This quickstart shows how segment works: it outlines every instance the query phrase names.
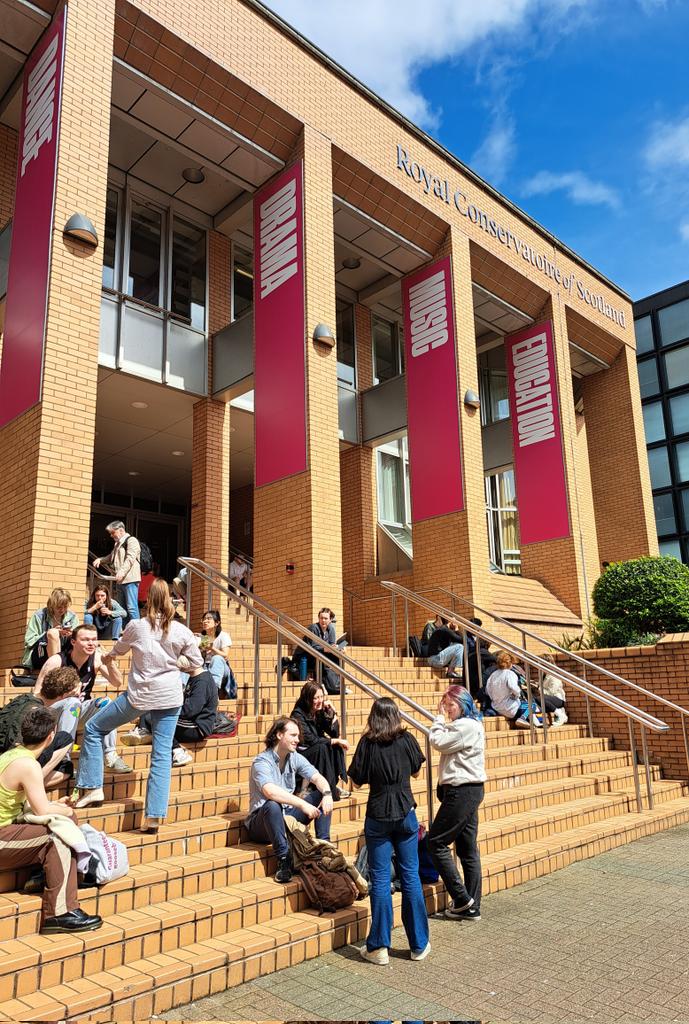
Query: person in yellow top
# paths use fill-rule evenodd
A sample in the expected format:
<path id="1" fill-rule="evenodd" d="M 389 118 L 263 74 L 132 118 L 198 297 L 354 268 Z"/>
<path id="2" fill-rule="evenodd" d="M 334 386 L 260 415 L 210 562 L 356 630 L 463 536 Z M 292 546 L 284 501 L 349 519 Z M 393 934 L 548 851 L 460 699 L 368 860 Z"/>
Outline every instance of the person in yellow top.
<path id="1" fill-rule="evenodd" d="M 44 825 L 16 824 L 26 800 L 35 815 L 62 815 L 74 818 L 74 811 L 65 798 L 57 802 L 48 801 L 42 772 L 37 759 L 51 743 L 55 735 L 55 714 L 45 707 L 36 705 L 28 710 L 21 723 L 21 745 L 14 746 L 0 756 L 0 873 L 41 863 L 45 873 L 45 887 L 42 898 L 41 934 L 74 933 L 99 929 L 103 921 L 98 915 L 88 915 L 79 908 L 75 854 Z"/>

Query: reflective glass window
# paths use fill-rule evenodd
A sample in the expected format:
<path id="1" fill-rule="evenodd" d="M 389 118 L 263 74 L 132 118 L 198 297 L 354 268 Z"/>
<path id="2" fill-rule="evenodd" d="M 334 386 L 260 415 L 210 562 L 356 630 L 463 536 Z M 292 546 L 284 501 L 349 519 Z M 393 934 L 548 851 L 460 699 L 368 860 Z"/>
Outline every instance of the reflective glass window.
<path id="1" fill-rule="evenodd" d="M 689 298 L 660 310 L 658 314 L 661 342 L 663 346 L 689 338 Z"/>
<path id="2" fill-rule="evenodd" d="M 253 302 L 253 259 L 252 254 L 238 246 L 233 246 L 233 318 L 238 319 L 252 309 Z"/>
<path id="3" fill-rule="evenodd" d="M 670 492 L 665 494 L 657 494 L 653 496 L 654 510 L 658 535 L 669 534 L 677 533 L 677 528 L 672 495 Z"/>
<path id="4" fill-rule="evenodd" d="M 673 388 L 689 383 L 689 345 L 685 345 L 673 350 L 665 354 L 664 358 L 668 387 Z"/>
<path id="5" fill-rule="evenodd" d="M 674 557 L 681 561 L 682 560 L 681 547 L 679 539 L 675 539 L 659 542 L 659 552 L 661 556 L 669 556 Z"/>
<path id="6" fill-rule="evenodd" d="M 401 373 L 403 368 L 400 339 L 400 333 L 396 324 L 374 317 L 372 323 L 374 370 L 374 383 L 377 384 L 395 377 Z"/>
<path id="7" fill-rule="evenodd" d="M 683 442 L 675 446 L 675 451 L 677 460 L 678 478 L 681 482 L 689 481 L 689 442 Z M 662 486 L 655 484 L 652 486 Z"/>
<path id="8" fill-rule="evenodd" d="M 171 311 L 192 326 L 200 330 L 205 330 L 206 284 L 206 231 L 187 223 L 175 217 L 173 223 L 171 288 Z"/>
<path id="9" fill-rule="evenodd" d="M 682 510 L 685 530 L 689 530 L 689 488 L 680 492 L 680 494 L 682 505 Z"/>
<path id="10" fill-rule="evenodd" d="M 643 360 L 638 362 L 638 368 L 641 398 L 649 397 L 658 393 L 659 389 L 657 365 L 655 358 Z"/>
<path id="11" fill-rule="evenodd" d="M 655 402 L 644 406 L 642 408 L 646 438 L 647 442 L 651 443 L 665 439 L 665 433 L 662 406 L 662 402 Z"/>
<path id="12" fill-rule="evenodd" d="M 649 449 L 648 454 L 651 482 L 652 488 L 657 489 L 670 486 L 671 480 L 669 461 L 667 448 L 665 446 L 655 449 Z M 687 467 L 689 471 L 689 450 L 687 453 Z"/>
<path id="13" fill-rule="evenodd" d="M 670 398 L 670 409 L 673 434 L 679 434 L 689 432 L 689 393 Z"/>
<path id="14" fill-rule="evenodd" d="M 336 315 L 337 364 L 338 381 L 355 387 L 355 340 L 354 307 L 348 303 L 338 301 Z"/>
<path id="15" fill-rule="evenodd" d="M 162 219 L 161 212 L 153 207 L 133 200 L 131 207 L 130 242 L 129 264 L 127 280 L 127 294 L 155 306 L 160 306 L 161 249 Z"/>
<path id="16" fill-rule="evenodd" d="M 638 354 L 648 353 L 654 349 L 651 317 L 649 315 L 639 319 L 634 322 L 636 341 L 636 348 Z"/>
<path id="17" fill-rule="evenodd" d="M 104 233 L 103 254 L 102 284 L 104 288 L 116 289 L 115 276 L 117 233 L 117 220 L 119 193 L 114 189 L 108 187 L 106 197 L 105 229 Z"/>

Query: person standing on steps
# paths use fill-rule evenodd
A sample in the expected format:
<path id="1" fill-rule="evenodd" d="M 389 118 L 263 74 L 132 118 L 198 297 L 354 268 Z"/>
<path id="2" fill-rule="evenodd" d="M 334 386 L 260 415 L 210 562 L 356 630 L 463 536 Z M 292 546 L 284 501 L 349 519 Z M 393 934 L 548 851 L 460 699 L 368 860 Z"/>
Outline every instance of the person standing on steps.
<path id="1" fill-rule="evenodd" d="M 484 797 L 485 769 L 485 731 L 471 695 L 465 687 L 455 684 L 447 689 L 440 701 L 437 716 L 430 730 L 430 743 L 441 754 L 438 772 L 438 797 L 441 803 L 428 834 L 428 846 L 431 857 L 453 902 L 445 911 L 445 916 L 457 920 L 480 921 L 481 885 L 481 863 L 478 845 L 478 809 Z M 450 849 L 453 842 L 462 868 L 464 880 L 459 874 Z"/>
<path id="2" fill-rule="evenodd" d="M 292 865 L 283 815 L 292 815 L 303 824 L 315 820 L 315 831 L 318 838 L 329 840 L 333 800 L 331 788 L 326 778 L 296 750 L 300 741 L 299 723 L 289 717 L 281 717 L 275 721 L 265 737 L 265 750 L 254 759 L 250 771 L 249 813 L 244 823 L 251 841 L 272 844 L 278 865 L 275 880 L 284 884 L 292 879 Z M 315 786 L 302 798 L 295 793 L 297 774 Z"/>
<path id="3" fill-rule="evenodd" d="M 94 559 L 93 566 L 97 569 L 102 566 L 111 569 L 116 581 L 122 593 L 129 621 L 139 619 L 138 591 L 141 578 L 141 551 L 139 541 L 127 533 L 125 525 L 121 520 L 115 520 L 106 526 L 106 531 L 114 542 L 114 546 L 109 556 Z"/>
<path id="4" fill-rule="evenodd" d="M 82 793 L 74 806 L 83 807 L 104 801 L 102 743 L 103 737 L 119 727 L 140 717 L 142 713 L 149 712 L 152 738 L 152 750 L 145 805 L 145 818 L 141 827 L 143 832 L 156 832 L 167 816 L 172 763 L 172 748 L 176 725 L 183 702 L 182 676 L 177 666 L 177 659 L 184 653 L 193 668 L 203 668 L 203 660 L 193 634 L 187 627 L 175 620 L 175 612 L 167 582 L 158 578 L 150 588 L 145 618 L 130 622 L 110 652 L 101 659 L 106 666 L 131 651 L 131 666 L 128 673 L 127 690 L 86 724 L 76 786 Z"/>
<path id="5" fill-rule="evenodd" d="M 404 728 L 397 704 L 391 698 L 381 698 L 373 702 L 365 731 L 358 744 L 348 773 L 354 786 L 370 785 L 364 829 L 368 854 L 370 877 L 371 925 L 365 945 L 360 948 L 361 958 L 382 967 L 389 963 L 393 912 L 390 888 L 391 861 L 394 852 L 402 893 L 402 921 L 410 947 L 412 960 L 423 960 L 430 952 L 429 929 L 424 897 L 419 876 L 418 847 L 418 823 L 410 779 L 417 776 L 425 760 L 416 739 Z"/>

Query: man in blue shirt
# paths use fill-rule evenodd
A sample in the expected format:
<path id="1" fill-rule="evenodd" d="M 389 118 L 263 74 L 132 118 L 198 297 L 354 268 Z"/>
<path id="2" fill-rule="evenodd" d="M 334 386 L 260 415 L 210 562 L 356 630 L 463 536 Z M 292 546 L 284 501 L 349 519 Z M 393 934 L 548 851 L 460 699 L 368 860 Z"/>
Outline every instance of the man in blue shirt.
<path id="1" fill-rule="evenodd" d="M 254 759 L 250 775 L 249 813 L 244 823 L 252 841 L 272 843 L 278 863 L 276 881 L 286 883 L 292 878 L 292 867 L 284 820 L 284 814 L 291 814 L 304 825 L 314 819 L 317 838 L 329 839 L 333 801 L 329 783 L 297 750 L 300 738 L 299 727 L 296 721 L 288 717 L 277 718 L 265 738 L 266 750 Z M 316 791 L 308 791 L 304 799 L 295 794 L 297 774 L 316 786 Z"/>

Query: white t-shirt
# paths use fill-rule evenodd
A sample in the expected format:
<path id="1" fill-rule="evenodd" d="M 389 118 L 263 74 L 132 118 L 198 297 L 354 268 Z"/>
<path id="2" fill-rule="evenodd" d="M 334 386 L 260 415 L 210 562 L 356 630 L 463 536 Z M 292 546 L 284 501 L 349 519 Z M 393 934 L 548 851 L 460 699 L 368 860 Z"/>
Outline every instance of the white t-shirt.
<path id="1" fill-rule="evenodd" d="M 223 651 L 227 648 L 231 647 L 232 643 L 230 635 L 226 631 L 221 631 L 214 639 L 211 646 L 214 651 L 218 652 Z"/>
<path id="2" fill-rule="evenodd" d="M 510 669 L 498 669 L 491 674 L 486 683 L 486 691 L 491 700 L 494 710 L 499 714 L 510 719 L 514 718 L 519 710 L 521 699 L 521 693 L 517 674 Z"/>

